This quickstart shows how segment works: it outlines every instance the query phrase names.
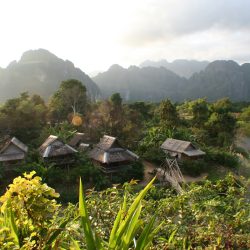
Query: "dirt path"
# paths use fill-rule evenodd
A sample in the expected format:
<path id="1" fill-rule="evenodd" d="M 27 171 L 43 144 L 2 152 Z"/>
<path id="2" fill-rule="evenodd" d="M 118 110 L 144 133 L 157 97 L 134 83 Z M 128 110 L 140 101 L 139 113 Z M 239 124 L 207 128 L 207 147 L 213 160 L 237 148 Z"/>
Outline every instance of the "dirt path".
<path id="1" fill-rule="evenodd" d="M 143 161 L 144 167 L 144 177 L 143 181 L 140 182 L 141 185 L 145 185 L 149 182 L 151 181 L 154 176 L 154 174 L 152 174 L 159 166 L 156 165 L 152 163 L 147 161 Z M 197 177 L 192 177 L 187 175 L 183 175 L 184 179 L 186 183 L 202 181 L 207 175 L 208 174 L 204 173 L 203 174 Z M 159 178 L 160 178 L 160 176 L 156 176 Z"/>
<path id="2" fill-rule="evenodd" d="M 236 145 L 243 148 L 248 151 L 250 152 L 250 138 L 245 136 L 238 136 L 238 138 L 236 140 Z"/>
<path id="3" fill-rule="evenodd" d="M 239 174 L 244 176 L 249 179 L 250 179 L 250 160 L 245 158 L 241 155 L 240 158 L 242 163 L 242 167 L 239 170 Z M 236 145 L 244 149 L 250 153 L 250 137 L 244 136 L 238 136 L 237 140 L 236 141 Z M 249 184 L 249 188 L 250 190 L 250 186 Z"/>
<path id="4" fill-rule="evenodd" d="M 140 182 L 141 185 L 147 185 L 147 183 L 149 183 L 152 179 L 154 176 L 154 174 L 152 174 L 157 167 L 157 166 L 147 161 L 143 161 L 144 167 L 144 177 L 143 181 Z"/>

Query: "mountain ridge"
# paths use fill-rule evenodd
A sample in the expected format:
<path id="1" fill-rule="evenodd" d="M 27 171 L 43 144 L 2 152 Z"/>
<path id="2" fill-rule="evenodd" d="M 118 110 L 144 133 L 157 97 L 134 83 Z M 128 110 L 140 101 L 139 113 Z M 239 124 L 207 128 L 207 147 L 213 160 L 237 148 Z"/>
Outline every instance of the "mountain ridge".
<path id="1" fill-rule="evenodd" d="M 147 101 L 159 101 L 168 98 L 174 101 L 184 101 L 188 99 L 206 98 L 211 101 L 213 101 L 224 97 L 228 97 L 233 101 L 250 101 L 250 64 L 245 64 L 241 65 L 231 60 L 218 60 L 208 64 L 204 70 L 195 73 L 188 79 L 181 77 L 173 72 L 163 67 L 144 67 L 140 68 L 135 66 L 130 67 L 126 69 L 118 65 L 111 66 L 109 70 L 99 74 L 93 78 L 101 90 L 105 98 L 118 91 L 126 101 L 134 101 L 143 100 L 142 96 Z"/>
<path id="2" fill-rule="evenodd" d="M 86 74 L 78 68 L 70 61 L 61 59 L 47 50 L 43 49 L 39 49 L 37 50 L 31 50 L 24 52 L 19 61 L 13 61 L 5 68 L 0 70 L 0 102 L 3 102 L 10 98 L 13 98 L 17 96 L 22 92 L 27 91 L 33 94 L 40 94 L 46 101 L 58 89 L 62 81 L 73 78 L 79 80 L 86 86 L 88 95 L 90 99 L 99 99 L 101 94 L 98 87 L 87 74 Z"/>

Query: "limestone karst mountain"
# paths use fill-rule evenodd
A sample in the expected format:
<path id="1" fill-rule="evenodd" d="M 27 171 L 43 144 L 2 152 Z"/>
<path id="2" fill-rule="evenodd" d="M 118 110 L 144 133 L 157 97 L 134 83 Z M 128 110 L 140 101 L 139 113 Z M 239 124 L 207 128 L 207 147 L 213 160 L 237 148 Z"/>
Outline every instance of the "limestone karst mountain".
<path id="1" fill-rule="evenodd" d="M 209 100 L 213 101 L 224 97 L 228 97 L 234 101 L 250 101 L 250 64 L 246 64 L 240 65 L 233 61 L 222 61 L 215 61 L 207 65 L 205 69 L 199 73 L 195 73 L 188 79 L 181 77 L 164 67 L 146 67 L 140 68 L 133 66 L 126 69 L 118 65 L 114 65 L 107 71 L 96 76 L 93 79 L 101 89 L 104 97 L 107 97 L 116 92 L 120 92 L 123 98 L 127 101 L 143 100 L 150 101 L 159 101 L 168 98 L 174 101 L 183 101 L 189 99 L 193 99 L 206 97 Z"/>
<path id="2" fill-rule="evenodd" d="M 90 77 L 81 70 L 75 67 L 73 63 L 68 60 L 64 61 L 48 51 L 43 49 L 39 49 L 37 50 L 31 50 L 24 53 L 19 61 L 13 61 L 4 69 L 0 69 L 0 102 L 3 102 L 8 99 L 18 96 L 22 92 L 28 91 L 30 93 L 38 94 L 47 100 L 58 88 L 61 82 L 61 81 L 73 78 L 82 82 L 87 87 L 88 96 L 92 99 L 100 98 L 100 91 L 97 85 L 92 81 Z"/>
<path id="3" fill-rule="evenodd" d="M 194 74 L 189 80 L 188 88 L 186 90 L 185 95 L 189 98 L 193 99 L 201 97 L 207 97 L 209 101 L 213 101 L 223 97 L 227 97 L 234 101 L 250 101 L 250 64 L 248 63 L 240 65 L 233 61 L 219 60 L 221 61 L 215 61 L 209 64 L 204 71 Z"/>
<path id="4" fill-rule="evenodd" d="M 125 101 L 131 101 L 141 100 L 146 101 L 158 101 L 166 98 L 170 98 L 174 100 L 180 100 L 182 99 L 179 93 L 181 93 L 181 90 L 188 80 L 180 77 L 174 73 L 162 67 L 161 68 L 149 67 L 141 68 L 134 66 L 132 66 L 127 69 L 123 68 L 118 65 L 112 65 L 107 72 L 101 73 L 92 79 L 98 84 L 104 98 L 106 98 L 115 92 L 119 92 Z"/>

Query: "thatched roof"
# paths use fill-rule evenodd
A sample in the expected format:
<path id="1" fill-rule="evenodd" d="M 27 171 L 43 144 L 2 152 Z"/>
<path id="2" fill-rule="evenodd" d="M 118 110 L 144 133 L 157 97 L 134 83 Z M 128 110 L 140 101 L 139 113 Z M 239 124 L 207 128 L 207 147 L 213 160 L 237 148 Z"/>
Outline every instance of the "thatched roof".
<path id="1" fill-rule="evenodd" d="M 196 148 L 192 143 L 188 141 L 178 140 L 170 138 L 169 138 L 161 145 L 161 149 L 164 149 L 162 150 L 174 153 L 180 153 L 190 157 L 205 155 L 205 152 L 201 151 L 201 150 Z"/>
<path id="2" fill-rule="evenodd" d="M 6 141 L 3 147 L 0 151 L 0 162 L 5 162 L 9 161 L 22 160 L 24 159 L 26 154 L 28 151 L 28 147 L 23 143 L 15 137 L 13 137 L 13 138 Z"/>
<path id="3" fill-rule="evenodd" d="M 77 147 L 82 143 L 84 142 L 84 135 L 86 134 L 82 133 L 77 132 L 77 133 L 74 134 L 74 135 L 68 144 L 73 147 Z"/>
<path id="4" fill-rule="evenodd" d="M 99 162 L 108 164 L 112 163 L 123 162 L 131 162 L 135 161 L 139 158 L 138 156 L 127 149 L 123 148 L 118 141 L 117 138 L 105 135 L 100 139 L 100 141 L 89 153 L 90 158 L 91 158 Z"/>
<path id="5" fill-rule="evenodd" d="M 40 155 L 44 158 L 48 158 L 53 157 L 70 155 L 75 153 L 78 151 L 76 150 L 67 144 L 63 143 L 57 136 L 52 135 L 51 134 L 41 146 L 40 145 L 39 151 Z"/>

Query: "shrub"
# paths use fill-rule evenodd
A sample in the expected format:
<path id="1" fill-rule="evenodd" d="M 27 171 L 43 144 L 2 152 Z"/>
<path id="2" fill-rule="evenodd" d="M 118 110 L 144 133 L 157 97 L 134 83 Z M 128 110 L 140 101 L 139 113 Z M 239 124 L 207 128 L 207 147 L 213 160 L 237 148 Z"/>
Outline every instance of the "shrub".
<path id="1" fill-rule="evenodd" d="M 209 163 L 218 164 L 228 168 L 235 169 L 239 167 L 240 162 L 238 156 L 232 153 L 225 151 L 223 151 L 223 149 L 210 148 L 205 151 L 207 151 L 205 157 L 204 155 L 204 160 Z"/>
<path id="2" fill-rule="evenodd" d="M 188 174 L 188 175 L 196 177 L 205 172 L 208 165 L 203 159 L 200 159 L 196 160 L 186 160 L 182 161 L 181 166 L 181 170 L 184 174 Z"/>
<path id="3" fill-rule="evenodd" d="M 132 179 L 141 180 L 143 179 L 144 171 L 144 166 L 141 161 L 137 161 L 127 166 L 123 166 L 121 170 L 113 175 L 112 178 L 112 183 L 123 183 L 131 180 Z"/>
<path id="4" fill-rule="evenodd" d="M 8 189 L 4 195 L 0 199 L 1 204 L 2 202 L 1 211 L 4 214 L 6 210 L 8 214 L 13 212 L 13 216 L 15 217 L 15 221 L 16 233 L 19 239 L 18 242 L 20 246 L 28 245 L 22 249 L 38 249 L 40 244 L 44 237 L 43 233 L 49 230 L 51 225 L 51 221 L 54 216 L 58 210 L 59 206 L 54 198 L 59 198 L 59 194 L 55 192 L 55 190 L 47 186 L 47 184 L 42 184 L 40 177 L 36 176 L 34 177 L 36 171 L 32 171 L 32 172 L 28 174 L 24 173 L 24 177 L 18 177 L 14 179 L 13 184 L 10 184 Z M 32 248 L 28 248 L 32 246 Z"/>

